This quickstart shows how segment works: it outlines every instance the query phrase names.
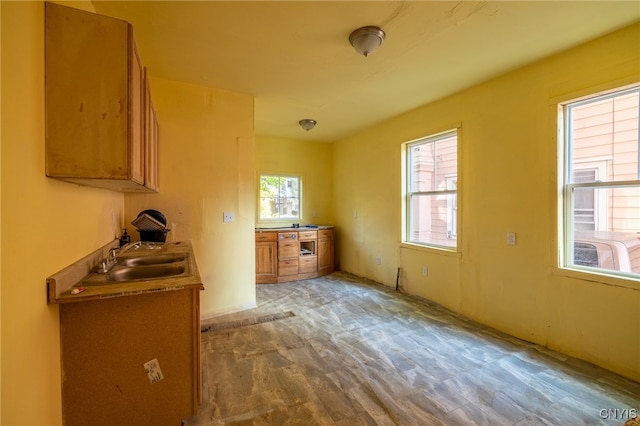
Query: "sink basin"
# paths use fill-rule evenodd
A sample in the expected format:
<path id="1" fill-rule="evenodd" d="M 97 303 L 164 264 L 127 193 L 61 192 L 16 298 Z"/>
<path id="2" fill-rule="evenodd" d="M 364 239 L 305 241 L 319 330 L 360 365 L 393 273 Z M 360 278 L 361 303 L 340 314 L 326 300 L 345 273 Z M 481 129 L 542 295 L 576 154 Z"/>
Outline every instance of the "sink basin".
<path id="1" fill-rule="evenodd" d="M 142 266 L 129 266 L 114 270 L 108 274 L 108 280 L 118 282 L 146 279 L 153 279 L 170 277 L 182 274 L 186 271 L 185 265 L 176 261 L 173 263 L 147 264 L 142 264 Z"/>
<path id="2" fill-rule="evenodd" d="M 185 254 L 167 254 L 163 255 L 147 256 L 136 257 L 125 259 L 120 262 L 121 265 L 128 266 L 155 265 L 162 264 L 169 264 L 182 261 L 186 259 L 187 255 Z"/>

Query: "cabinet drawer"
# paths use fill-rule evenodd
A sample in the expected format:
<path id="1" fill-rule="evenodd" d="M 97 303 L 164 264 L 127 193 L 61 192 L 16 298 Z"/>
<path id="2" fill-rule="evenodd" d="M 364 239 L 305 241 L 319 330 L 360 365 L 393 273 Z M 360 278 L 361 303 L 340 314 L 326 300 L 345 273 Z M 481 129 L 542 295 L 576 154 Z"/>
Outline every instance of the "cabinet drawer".
<path id="1" fill-rule="evenodd" d="M 276 241 L 278 235 L 274 232 L 256 232 L 255 237 L 255 241 L 258 242 L 269 242 Z"/>
<path id="2" fill-rule="evenodd" d="M 282 260 L 278 262 L 278 276 L 294 275 L 298 274 L 298 259 L 292 259 L 290 260 Z"/>
<path id="3" fill-rule="evenodd" d="M 299 259 L 299 271 L 301 274 L 308 273 L 312 273 L 317 272 L 317 256 L 306 256 Z"/>
<path id="4" fill-rule="evenodd" d="M 317 238 L 317 231 L 303 231 L 299 232 L 299 240 L 303 241 L 308 240 L 316 240 Z"/>
<path id="5" fill-rule="evenodd" d="M 279 233 L 278 234 L 278 241 L 297 241 L 298 239 L 298 233 L 296 232 L 281 232 Z"/>
<path id="6" fill-rule="evenodd" d="M 319 230 L 318 233 L 318 238 L 332 238 L 333 236 L 333 229 L 326 229 L 324 230 Z"/>
<path id="7" fill-rule="evenodd" d="M 295 242 L 291 241 L 290 242 L 284 241 L 286 242 L 278 242 L 278 259 L 297 258 L 299 255 L 299 244 L 296 240 Z"/>

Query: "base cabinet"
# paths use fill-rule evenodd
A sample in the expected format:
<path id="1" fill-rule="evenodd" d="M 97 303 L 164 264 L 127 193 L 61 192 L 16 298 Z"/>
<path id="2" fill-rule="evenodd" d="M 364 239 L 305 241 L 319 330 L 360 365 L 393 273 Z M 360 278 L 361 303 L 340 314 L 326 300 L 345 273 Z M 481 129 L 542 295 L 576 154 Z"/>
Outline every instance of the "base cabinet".
<path id="1" fill-rule="evenodd" d="M 329 274 L 334 271 L 334 236 L 333 232 L 326 232 L 329 230 L 322 230 L 318 232 L 318 270 L 321 275 Z"/>
<path id="2" fill-rule="evenodd" d="M 317 277 L 329 274 L 334 271 L 334 229 L 302 230 L 292 228 L 288 230 L 260 230 L 256 231 L 256 283 L 262 284 L 286 282 Z"/>
<path id="3" fill-rule="evenodd" d="M 276 233 L 256 233 L 255 263 L 256 271 L 256 281 L 263 283 L 277 283 L 278 277 L 277 238 Z"/>
<path id="4" fill-rule="evenodd" d="M 62 372 L 62 396 L 63 424 L 68 425 L 176 425 L 197 412 L 201 399 L 199 289 L 185 289 L 60 305 Z M 149 363 L 155 361 L 159 369 L 151 369 Z"/>

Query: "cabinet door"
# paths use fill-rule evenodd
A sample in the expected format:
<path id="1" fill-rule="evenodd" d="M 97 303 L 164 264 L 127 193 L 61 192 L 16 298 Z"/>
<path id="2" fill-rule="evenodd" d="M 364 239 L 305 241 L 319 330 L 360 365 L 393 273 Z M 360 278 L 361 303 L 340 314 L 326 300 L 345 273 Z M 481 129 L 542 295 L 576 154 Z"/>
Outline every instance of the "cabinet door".
<path id="1" fill-rule="evenodd" d="M 145 186 L 144 105 L 144 70 L 134 40 L 132 26 L 125 21 L 45 1 L 45 97 L 45 172 L 48 177 L 85 185 L 127 192 L 150 192 Z"/>
<path id="2" fill-rule="evenodd" d="M 144 114 L 145 84 L 144 71 L 137 48 L 133 39 L 133 32 L 130 26 L 130 36 L 129 45 L 131 50 L 130 65 L 130 80 L 129 84 L 130 90 L 130 112 L 129 116 L 130 122 L 129 142 L 130 150 L 130 172 L 132 180 L 140 184 L 145 184 L 145 160 L 144 129 L 145 125 Z"/>
<path id="3" fill-rule="evenodd" d="M 51 177 L 72 179 L 95 178 L 100 181 L 129 178 L 128 153 L 130 92 L 128 75 L 130 58 L 130 30 L 126 22 L 45 1 L 45 122 L 46 174 Z"/>
<path id="4" fill-rule="evenodd" d="M 302 274 L 316 273 L 318 268 L 317 267 L 318 265 L 317 260 L 317 256 L 301 256 L 299 260 L 299 273 Z"/>
<path id="5" fill-rule="evenodd" d="M 277 283 L 277 242 L 256 242 L 255 256 L 256 272 L 256 283 Z"/>
<path id="6" fill-rule="evenodd" d="M 159 131 L 157 119 L 154 107 L 152 102 L 146 68 L 145 69 L 145 76 L 144 83 L 145 87 L 144 106 L 144 132 L 145 162 L 144 166 L 145 174 L 145 186 L 151 190 L 158 192 L 159 188 L 159 175 L 158 170 L 159 152 Z"/>
<path id="7" fill-rule="evenodd" d="M 318 251 L 317 255 L 318 259 L 318 275 L 325 275 L 334 271 L 334 247 L 333 230 L 324 230 L 319 232 L 318 241 Z"/>
<path id="8" fill-rule="evenodd" d="M 278 263 L 278 277 L 285 277 L 294 275 L 298 275 L 299 271 L 299 262 L 298 258 L 293 259 L 280 260 Z"/>
<path id="9" fill-rule="evenodd" d="M 186 290 L 160 292 L 137 295 L 133 297 L 116 297 L 85 303 L 68 303 L 60 306 L 60 330 L 62 370 L 62 404 L 66 425 L 112 426 L 117 425 L 179 425 L 181 420 L 198 412 L 200 394 L 199 387 L 200 374 L 198 345 L 200 340 L 200 331 L 195 309 L 197 301 L 192 290 Z M 164 375 L 163 379 L 151 386 L 143 364 L 156 358 Z"/>
<path id="10" fill-rule="evenodd" d="M 285 259 L 298 258 L 300 251 L 300 246 L 298 241 L 279 241 L 278 244 L 278 259 L 282 260 Z"/>

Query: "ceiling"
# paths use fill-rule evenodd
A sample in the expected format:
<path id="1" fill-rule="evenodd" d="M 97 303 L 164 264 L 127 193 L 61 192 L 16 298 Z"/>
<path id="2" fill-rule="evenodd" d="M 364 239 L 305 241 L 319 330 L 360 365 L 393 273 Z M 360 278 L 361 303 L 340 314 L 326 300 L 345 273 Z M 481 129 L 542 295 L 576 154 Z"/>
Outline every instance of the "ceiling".
<path id="1" fill-rule="evenodd" d="M 152 76 L 250 94 L 255 97 L 255 131 L 257 135 L 330 142 L 344 138 L 384 120 L 544 57 L 640 20 L 640 2 L 636 1 L 314 1 L 93 1 L 96 12 L 132 22 L 142 60 Z M 378 25 L 388 35 L 380 49 L 366 58 L 357 54 L 349 44 L 348 37 L 353 30 L 365 25 Z M 303 117 L 318 120 L 317 126 L 307 133 L 297 125 Z"/>

